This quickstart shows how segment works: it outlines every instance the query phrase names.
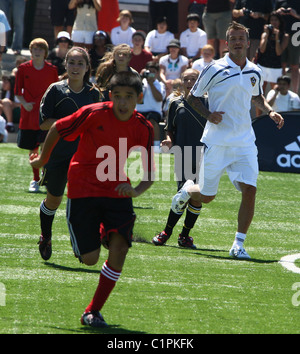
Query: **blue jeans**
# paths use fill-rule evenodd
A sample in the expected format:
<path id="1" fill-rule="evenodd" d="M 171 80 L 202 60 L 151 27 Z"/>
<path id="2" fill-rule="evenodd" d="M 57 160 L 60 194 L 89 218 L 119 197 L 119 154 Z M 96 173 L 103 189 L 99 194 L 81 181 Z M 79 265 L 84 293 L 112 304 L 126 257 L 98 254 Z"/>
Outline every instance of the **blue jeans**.
<path id="1" fill-rule="evenodd" d="M 9 22 L 12 26 L 13 21 L 13 29 L 12 27 L 13 32 L 12 45 L 11 44 L 12 49 L 20 51 L 22 49 L 23 45 L 24 20 L 25 6 L 25 0 L 0 0 L 0 8 L 4 11 Z"/>

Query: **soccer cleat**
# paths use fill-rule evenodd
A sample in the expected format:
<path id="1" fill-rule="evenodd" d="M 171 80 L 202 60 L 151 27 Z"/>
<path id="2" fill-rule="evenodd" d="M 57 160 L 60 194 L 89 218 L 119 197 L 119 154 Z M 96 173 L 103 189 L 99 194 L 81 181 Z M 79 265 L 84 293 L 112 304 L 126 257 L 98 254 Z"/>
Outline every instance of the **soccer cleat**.
<path id="1" fill-rule="evenodd" d="M 15 132 L 15 128 L 14 125 L 10 124 L 7 124 L 6 126 L 6 130 L 10 133 L 11 133 Z"/>
<path id="2" fill-rule="evenodd" d="M 248 253 L 247 253 L 243 247 L 240 247 L 236 245 L 232 247 L 229 253 L 229 255 L 235 258 L 240 259 L 251 259 L 251 258 Z"/>
<path id="3" fill-rule="evenodd" d="M 195 249 L 197 248 L 195 244 L 194 246 L 193 239 L 193 238 L 189 236 L 185 237 L 184 237 L 180 234 L 178 238 L 178 244 L 181 248 L 182 247 L 188 248 Z"/>
<path id="4" fill-rule="evenodd" d="M 39 191 L 39 185 L 37 181 L 32 180 L 30 183 L 29 190 L 29 192 L 35 193 Z"/>
<path id="5" fill-rule="evenodd" d="M 169 236 L 164 232 L 166 231 L 163 231 L 161 232 L 152 239 L 152 243 L 157 246 L 161 246 L 164 245 L 169 238 Z"/>
<path id="6" fill-rule="evenodd" d="M 83 314 L 81 317 L 81 324 L 84 325 L 88 325 L 92 327 L 103 328 L 108 327 L 108 325 L 105 321 L 103 317 L 99 311 L 93 311 L 84 313 Z"/>
<path id="7" fill-rule="evenodd" d="M 177 214 L 181 214 L 184 210 L 186 207 L 187 203 L 190 198 L 190 197 L 187 191 L 188 187 L 189 187 L 195 184 L 194 183 L 192 180 L 187 180 L 182 187 L 173 198 L 171 208 L 173 212 Z"/>
<path id="8" fill-rule="evenodd" d="M 41 235 L 40 238 L 39 242 L 38 240 L 39 250 L 40 254 L 43 259 L 46 260 L 50 259 L 50 258 L 52 254 L 52 248 L 51 239 L 47 239 L 42 236 L 44 235 Z"/>

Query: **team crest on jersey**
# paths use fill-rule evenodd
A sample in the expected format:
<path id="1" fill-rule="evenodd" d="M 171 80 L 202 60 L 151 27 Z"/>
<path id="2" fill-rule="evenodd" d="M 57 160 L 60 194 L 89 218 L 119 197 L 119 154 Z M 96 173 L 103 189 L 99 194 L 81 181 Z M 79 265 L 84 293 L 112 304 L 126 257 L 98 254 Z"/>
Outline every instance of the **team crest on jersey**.
<path id="1" fill-rule="evenodd" d="M 252 86 L 254 87 L 256 83 L 256 78 L 254 77 L 252 77 L 250 78 Z"/>

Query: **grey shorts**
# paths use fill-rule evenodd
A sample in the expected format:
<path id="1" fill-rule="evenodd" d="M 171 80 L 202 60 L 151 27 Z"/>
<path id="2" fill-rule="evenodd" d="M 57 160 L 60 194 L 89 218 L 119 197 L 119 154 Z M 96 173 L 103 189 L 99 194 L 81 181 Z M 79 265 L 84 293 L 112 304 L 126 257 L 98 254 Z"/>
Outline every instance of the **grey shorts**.
<path id="1" fill-rule="evenodd" d="M 217 39 L 226 40 L 226 31 L 229 25 L 232 20 L 232 12 L 230 11 L 225 11 L 227 12 L 210 13 L 204 12 L 202 19 L 203 21 L 204 29 L 207 34 L 207 38 L 210 39 Z"/>

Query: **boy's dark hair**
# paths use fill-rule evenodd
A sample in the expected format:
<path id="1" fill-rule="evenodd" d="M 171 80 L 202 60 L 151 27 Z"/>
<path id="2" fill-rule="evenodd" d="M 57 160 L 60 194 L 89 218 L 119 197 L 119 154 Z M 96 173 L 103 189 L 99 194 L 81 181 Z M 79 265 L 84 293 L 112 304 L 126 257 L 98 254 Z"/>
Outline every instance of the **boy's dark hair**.
<path id="1" fill-rule="evenodd" d="M 282 76 L 281 76 L 277 79 L 277 83 L 281 82 L 279 81 L 285 81 L 289 86 L 291 82 L 291 81 L 290 77 L 285 75 Z"/>
<path id="2" fill-rule="evenodd" d="M 160 68 L 159 65 L 159 63 L 154 61 L 149 61 L 151 62 L 147 62 L 145 68 L 148 69 L 153 68 L 157 70 L 158 72 Z"/>
<path id="3" fill-rule="evenodd" d="M 124 87 L 131 87 L 136 91 L 137 95 L 138 95 L 143 92 L 143 87 L 141 79 L 139 75 L 131 72 L 125 71 L 114 74 L 109 83 L 108 87 L 111 92 L 115 87 L 119 86 Z"/>
<path id="4" fill-rule="evenodd" d="M 200 16 L 196 13 L 189 13 L 187 16 L 187 21 L 189 21 L 193 20 L 198 21 L 199 24 L 200 22 Z"/>

